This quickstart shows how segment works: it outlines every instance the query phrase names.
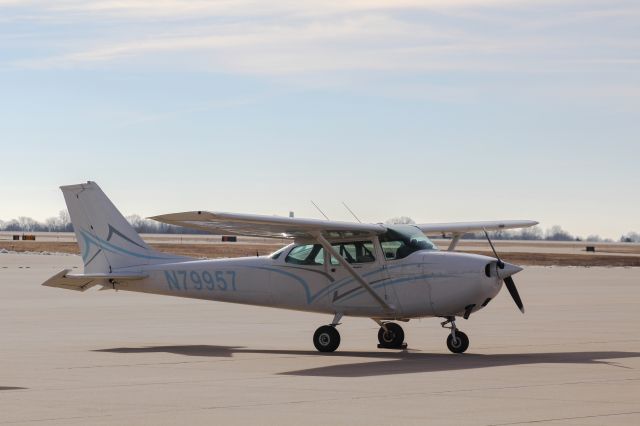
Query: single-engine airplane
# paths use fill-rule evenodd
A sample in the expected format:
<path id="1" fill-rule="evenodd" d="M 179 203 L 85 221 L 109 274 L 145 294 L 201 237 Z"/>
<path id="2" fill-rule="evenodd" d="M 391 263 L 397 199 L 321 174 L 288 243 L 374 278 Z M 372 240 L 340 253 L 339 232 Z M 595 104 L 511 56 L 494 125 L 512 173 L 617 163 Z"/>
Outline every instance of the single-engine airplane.
<path id="1" fill-rule="evenodd" d="M 485 307 L 499 293 L 503 282 L 520 310 L 524 313 L 524 308 L 512 277 L 523 268 L 501 261 L 486 231 L 534 226 L 537 222 L 528 220 L 404 225 L 387 225 L 271 216 L 195 211 L 162 215 L 151 218 L 161 222 L 207 231 L 215 234 L 266 237 L 292 240 L 291 244 L 267 256 L 204 260 L 162 253 L 151 249 L 140 237 L 95 182 L 61 187 L 69 212 L 84 263 L 84 274 L 74 274 L 65 269 L 47 280 L 42 285 L 82 291 L 97 285 L 105 288 L 323 313 L 333 315 L 331 322 L 318 328 L 313 336 L 313 343 L 320 352 L 334 352 L 341 342 L 337 328 L 343 316 L 368 317 L 379 325 L 378 348 L 405 348 L 403 328 L 395 322 L 424 317 L 443 317 L 442 327 L 450 329 L 446 345 L 453 353 L 464 353 L 469 345 L 469 337 L 456 327 L 456 317 L 469 318 L 471 314 Z M 484 231 L 496 258 L 454 251 L 461 236 L 472 231 Z M 440 252 L 424 233 L 446 234 L 452 237 L 448 250 Z"/>

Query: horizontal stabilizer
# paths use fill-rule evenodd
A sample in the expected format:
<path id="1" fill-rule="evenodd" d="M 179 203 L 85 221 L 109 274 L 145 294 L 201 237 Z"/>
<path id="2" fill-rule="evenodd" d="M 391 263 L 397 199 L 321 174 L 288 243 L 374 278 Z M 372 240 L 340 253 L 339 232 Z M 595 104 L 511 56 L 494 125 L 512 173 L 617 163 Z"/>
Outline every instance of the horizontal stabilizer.
<path id="1" fill-rule="evenodd" d="M 110 282 L 118 282 L 145 279 L 149 276 L 145 274 L 132 274 L 106 273 L 84 274 L 68 274 L 72 270 L 65 269 L 50 278 L 42 284 L 44 286 L 55 287 L 79 291 L 84 291 L 98 284 L 106 284 Z"/>

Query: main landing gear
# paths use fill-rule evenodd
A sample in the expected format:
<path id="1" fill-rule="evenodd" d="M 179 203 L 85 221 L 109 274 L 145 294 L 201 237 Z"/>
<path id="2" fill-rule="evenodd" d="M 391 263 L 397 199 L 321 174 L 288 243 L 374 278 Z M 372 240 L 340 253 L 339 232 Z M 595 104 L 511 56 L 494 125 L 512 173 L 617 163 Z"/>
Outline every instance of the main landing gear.
<path id="1" fill-rule="evenodd" d="M 391 349 L 403 349 L 407 347 L 407 345 L 404 341 L 404 332 L 401 326 L 395 323 L 391 322 L 383 323 L 379 321 L 380 327 L 378 334 L 378 339 L 379 343 L 378 348 Z"/>
<path id="2" fill-rule="evenodd" d="M 405 349 L 407 345 L 404 341 L 404 332 L 401 326 L 391 322 L 385 323 L 379 322 L 381 326 L 378 333 L 378 339 L 379 343 L 378 348 L 391 349 Z M 319 352 L 333 352 L 339 347 L 340 341 L 340 335 L 335 326 L 340 325 L 334 320 L 332 324 L 319 327 L 314 334 L 313 339 L 314 345 Z"/>
<path id="3" fill-rule="evenodd" d="M 336 313 L 331 324 L 319 327 L 314 333 L 313 340 L 314 345 L 319 352 L 334 352 L 339 347 L 340 341 L 340 334 L 336 328 L 342 316 L 340 313 Z"/>
<path id="4" fill-rule="evenodd" d="M 335 351 L 338 347 L 340 343 L 340 335 L 335 326 L 331 325 L 326 325 L 318 328 L 314 334 L 313 339 L 314 345 L 318 351 L 323 352 L 331 352 Z"/>
<path id="5" fill-rule="evenodd" d="M 445 321 L 441 323 L 442 328 L 447 328 L 451 330 L 450 334 L 447 338 L 447 346 L 450 351 L 454 353 L 464 353 L 468 349 L 469 345 L 469 339 L 467 335 L 463 332 L 457 329 L 455 319 L 455 317 L 447 317 Z"/>

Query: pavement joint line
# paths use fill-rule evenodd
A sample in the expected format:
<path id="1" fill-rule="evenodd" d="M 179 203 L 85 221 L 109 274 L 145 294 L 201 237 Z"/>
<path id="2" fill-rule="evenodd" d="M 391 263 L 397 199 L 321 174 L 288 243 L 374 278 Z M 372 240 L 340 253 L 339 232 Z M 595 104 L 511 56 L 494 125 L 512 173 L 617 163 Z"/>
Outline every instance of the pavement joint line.
<path id="1" fill-rule="evenodd" d="M 188 361 L 179 361 L 167 362 L 147 363 L 124 364 L 102 365 L 79 366 L 69 367 L 55 367 L 51 370 L 64 370 L 85 369 L 117 367 L 138 367 L 151 366 L 149 367 L 158 366 L 170 365 L 193 364 L 214 363 L 236 361 L 253 361 L 263 359 L 263 357 L 249 358 L 235 358 L 232 356 L 227 357 L 217 357 L 216 359 L 212 359 Z M 283 359 L 296 358 L 298 355 L 293 355 L 289 356 L 278 356 L 277 359 Z M 211 358 L 210 356 L 202 356 L 204 357 Z"/>
<path id="2" fill-rule="evenodd" d="M 203 384 L 210 383 L 214 384 L 227 383 L 235 383 L 257 381 L 271 380 L 286 381 L 288 377 L 280 375 L 273 374 L 267 377 L 263 376 L 254 376 L 243 378 L 215 378 L 199 380 L 185 380 L 175 381 L 153 382 L 113 384 L 108 385 L 102 384 L 94 386 L 66 387 L 48 387 L 15 389 L 24 392 L 55 391 L 74 390 L 72 391 L 113 388 L 127 388 L 141 386 L 170 385 L 195 384 Z M 306 390 L 317 390 L 314 387 Z M 78 380 L 68 381 L 69 382 L 78 382 Z M 336 389 L 331 392 L 338 392 Z"/>
<path id="3" fill-rule="evenodd" d="M 554 402 L 571 403 L 586 404 L 584 403 L 593 404 L 616 405 L 631 405 L 634 403 L 628 402 L 595 400 L 577 399 L 547 398 L 542 397 L 498 395 L 493 395 L 489 396 L 485 395 L 457 395 L 454 397 L 461 399 L 474 400 L 507 401 L 505 400 L 514 401 L 521 401 Z M 441 394 L 434 394 L 432 396 L 446 396 Z M 445 397 L 449 397 L 449 394 Z M 397 399 L 394 396 L 393 399 Z M 631 407 L 635 409 L 635 406 Z"/>
<path id="4" fill-rule="evenodd" d="M 433 393 L 467 392 L 470 392 L 492 390 L 525 389 L 528 388 L 554 386 L 577 385 L 588 384 L 613 383 L 628 381 L 640 381 L 640 378 L 624 378 L 620 379 L 605 379 L 601 380 L 579 381 L 571 382 L 551 383 L 547 383 L 527 385 L 510 386 L 500 387 L 486 387 L 480 388 L 466 389 L 442 391 L 437 391 Z"/>
<path id="5" fill-rule="evenodd" d="M 559 418 L 540 419 L 516 422 L 506 423 L 495 423 L 487 424 L 487 426 L 506 426 L 524 424 L 541 423 L 561 421 L 579 420 L 582 419 L 597 418 L 619 416 L 631 415 L 640 414 L 640 411 L 636 411 L 632 412 L 613 413 L 605 414 L 601 414 L 584 416 L 580 416 Z"/>
<path id="6" fill-rule="evenodd" d="M 522 389 L 540 387 L 573 385 L 607 383 L 611 383 L 629 381 L 639 381 L 640 377 L 631 379 L 614 379 L 572 382 L 540 384 L 520 386 L 494 387 L 467 389 L 455 389 L 442 391 L 410 392 L 395 393 L 394 395 L 382 394 L 370 394 L 362 396 L 358 396 L 350 398 L 355 400 L 362 399 L 369 399 L 381 397 L 391 399 L 403 398 L 409 396 L 430 395 L 437 396 L 448 394 L 494 390 L 501 390 Z M 261 381 L 265 379 L 277 379 L 284 380 L 283 376 L 274 375 L 269 377 L 250 377 L 242 379 L 214 379 L 173 381 L 118 384 L 113 385 L 85 386 L 74 388 L 69 388 L 47 387 L 38 389 L 34 388 L 20 389 L 24 392 L 33 391 L 68 390 L 72 390 L 76 391 L 81 390 L 115 388 L 128 388 L 142 386 L 169 385 L 198 384 L 214 383 L 217 384 L 227 382 L 234 383 L 252 381 Z M 590 402 L 613 403 L 621 403 L 618 401 L 612 402 L 608 401 L 588 401 Z M 584 400 L 564 400 L 571 402 L 584 402 Z M 310 390 L 314 391 L 317 389 L 303 389 L 295 387 L 290 389 Z M 543 398 L 536 398 L 534 399 L 547 400 Z M 524 399 L 532 399 L 528 397 Z"/>
<path id="7" fill-rule="evenodd" d="M 566 346 L 566 342 L 562 343 L 555 343 L 533 344 L 514 345 L 502 346 L 479 346 L 474 349 L 486 349 L 491 350 L 509 348 L 516 348 L 531 347 L 542 348 L 547 347 Z M 604 344 L 623 343 L 640 342 L 640 339 L 619 339 L 621 340 L 599 341 L 577 342 L 570 342 L 576 344 Z"/>
<path id="8" fill-rule="evenodd" d="M 113 417 L 113 414 L 103 414 L 101 415 L 75 416 L 70 417 L 48 418 L 42 418 L 32 419 L 20 420 L 0 421 L 0 424 L 14 424 L 36 422 L 47 422 L 51 421 L 72 420 L 89 419 L 96 418 L 100 418 Z"/>

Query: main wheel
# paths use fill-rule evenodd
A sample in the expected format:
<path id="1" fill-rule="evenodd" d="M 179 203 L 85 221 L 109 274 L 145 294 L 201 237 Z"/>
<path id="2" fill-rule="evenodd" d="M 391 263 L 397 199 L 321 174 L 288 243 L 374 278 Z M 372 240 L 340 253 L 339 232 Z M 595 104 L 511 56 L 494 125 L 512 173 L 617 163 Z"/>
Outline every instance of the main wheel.
<path id="1" fill-rule="evenodd" d="M 338 347 L 340 343 L 340 335 L 336 328 L 332 326 L 326 325 L 318 328 L 314 334 L 313 339 L 314 345 L 318 351 L 323 352 L 331 352 L 335 351 Z"/>
<path id="2" fill-rule="evenodd" d="M 386 330 L 382 326 L 379 330 L 378 335 L 378 339 L 381 347 L 388 348 L 401 348 L 404 342 L 404 332 L 401 326 L 395 323 L 385 323 Z"/>
<path id="3" fill-rule="evenodd" d="M 463 331 L 456 330 L 455 334 L 456 338 L 455 343 L 451 334 L 447 338 L 447 346 L 450 351 L 454 353 L 464 353 L 468 349 L 469 345 L 469 339 L 467 335 Z"/>

